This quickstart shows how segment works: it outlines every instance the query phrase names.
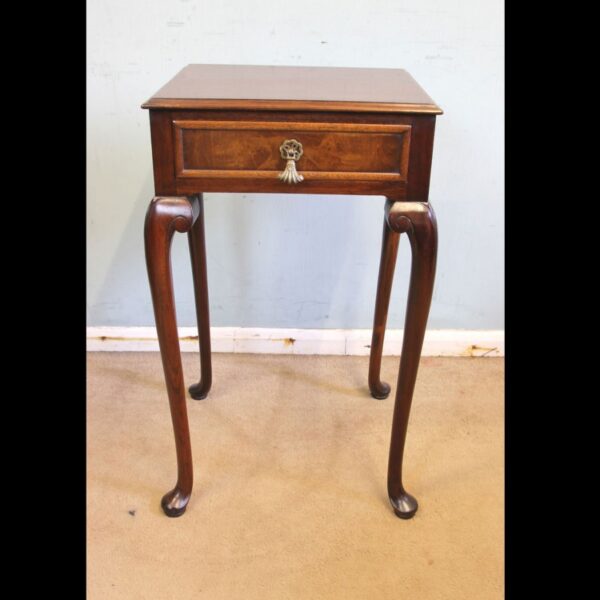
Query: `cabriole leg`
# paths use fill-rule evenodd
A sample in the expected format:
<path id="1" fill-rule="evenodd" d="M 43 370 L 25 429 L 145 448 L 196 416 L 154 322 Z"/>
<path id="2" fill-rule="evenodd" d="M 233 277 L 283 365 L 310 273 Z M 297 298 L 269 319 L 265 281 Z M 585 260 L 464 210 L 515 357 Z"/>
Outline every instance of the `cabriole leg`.
<path id="1" fill-rule="evenodd" d="M 391 229 L 399 233 L 407 232 L 412 252 L 411 273 L 402 349 L 393 417 L 388 468 L 388 494 L 395 513 L 400 518 L 412 518 L 418 507 L 416 499 L 405 491 L 402 480 L 403 455 L 410 410 L 434 285 L 437 250 L 437 227 L 434 211 L 430 204 L 418 202 L 396 202 L 388 201 L 386 205 L 386 218 Z"/>
<path id="2" fill-rule="evenodd" d="M 372 396 L 377 399 L 386 399 L 390 392 L 390 384 L 380 381 L 381 362 L 387 317 L 399 242 L 400 234 L 392 230 L 387 223 L 387 218 L 384 218 L 383 227 L 381 256 L 378 280 L 369 365 L 368 384 Z"/>
<path id="3" fill-rule="evenodd" d="M 189 501 L 193 484 L 193 473 L 190 438 L 186 407 L 186 399 L 176 318 L 170 257 L 172 239 L 175 231 L 184 232 L 190 231 L 199 212 L 199 204 L 196 197 L 155 197 L 150 204 L 146 215 L 145 226 L 145 244 L 146 260 L 159 343 L 175 438 L 178 477 L 175 487 L 162 498 L 161 505 L 165 513 L 172 518 L 183 514 Z"/>
<path id="4" fill-rule="evenodd" d="M 211 387 L 212 382 L 211 349 L 209 310 L 206 252 L 205 243 L 204 209 L 203 196 L 200 194 L 196 196 L 199 208 L 199 214 L 192 228 L 188 233 L 188 237 L 193 277 L 197 320 L 200 357 L 200 369 L 201 373 L 199 382 L 189 387 L 189 391 L 192 398 L 199 400 L 206 398 Z"/>

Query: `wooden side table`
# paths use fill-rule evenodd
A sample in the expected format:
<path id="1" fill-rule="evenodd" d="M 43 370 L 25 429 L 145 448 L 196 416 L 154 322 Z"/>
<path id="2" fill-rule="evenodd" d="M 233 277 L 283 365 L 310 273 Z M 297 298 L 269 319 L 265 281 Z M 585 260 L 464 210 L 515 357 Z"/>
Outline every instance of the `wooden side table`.
<path id="1" fill-rule="evenodd" d="M 193 270 L 200 352 L 200 381 L 189 388 L 191 397 L 198 400 L 206 398 L 211 386 L 211 356 L 203 206 L 203 192 L 355 194 L 385 196 L 382 250 L 378 280 L 368 378 L 371 395 L 381 400 L 390 394 L 390 386 L 380 380 L 381 357 L 391 288 L 400 234 L 407 233 L 412 251 L 410 286 L 392 426 L 388 471 L 388 493 L 395 515 L 410 519 L 417 510 L 417 500 L 405 491 L 402 481 L 402 461 L 409 414 L 433 289 L 437 247 L 436 219 L 428 198 L 435 120 L 442 111 L 404 70 L 214 65 L 188 65 L 141 107 L 149 109 L 156 197 L 150 202 L 145 221 L 146 260 L 176 444 L 178 474 L 176 486 L 162 498 L 162 509 L 171 518 L 184 513 L 192 492 L 193 468 L 170 263 L 171 242 L 175 231 L 187 232 Z"/>

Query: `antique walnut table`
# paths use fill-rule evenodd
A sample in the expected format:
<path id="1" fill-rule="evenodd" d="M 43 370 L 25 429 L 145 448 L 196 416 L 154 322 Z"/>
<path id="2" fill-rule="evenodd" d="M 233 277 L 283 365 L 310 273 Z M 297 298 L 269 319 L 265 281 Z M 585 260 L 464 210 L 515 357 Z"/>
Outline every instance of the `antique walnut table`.
<path id="1" fill-rule="evenodd" d="M 211 355 L 203 205 L 203 192 L 220 192 L 370 195 L 385 197 L 382 249 L 377 289 L 368 379 L 371 396 L 381 400 L 390 394 L 390 386 L 380 380 L 381 357 L 391 288 L 400 234 L 406 231 L 413 253 L 404 334 L 393 416 L 388 468 L 388 494 L 396 516 L 410 519 L 417 510 L 417 500 L 405 491 L 402 481 L 402 463 L 408 419 L 433 289 L 437 248 L 436 220 L 428 195 L 436 115 L 443 112 L 404 69 L 330 68 L 214 65 L 188 65 L 141 107 L 149 109 L 155 191 L 145 219 L 146 261 L 175 438 L 178 472 L 177 485 L 162 498 L 162 509 L 171 518 L 184 513 L 192 492 L 193 472 L 184 383 L 177 328 L 170 259 L 171 242 L 175 231 L 187 232 L 192 263 L 200 348 L 200 381 L 188 388 L 192 399 L 205 399 L 211 387 Z"/>

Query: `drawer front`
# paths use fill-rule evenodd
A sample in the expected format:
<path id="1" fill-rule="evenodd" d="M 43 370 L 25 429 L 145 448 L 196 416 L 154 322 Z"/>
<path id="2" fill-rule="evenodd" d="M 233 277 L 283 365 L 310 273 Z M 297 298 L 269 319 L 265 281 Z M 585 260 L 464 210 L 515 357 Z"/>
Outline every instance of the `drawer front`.
<path id="1" fill-rule="evenodd" d="M 192 179 L 245 182 L 263 183 L 264 189 L 302 192 L 303 187 L 312 188 L 320 183 L 348 181 L 392 184 L 406 182 L 408 171 L 411 125 L 379 123 L 348 123 L 252 121 L 178 120 L 173 122 L 175 165 L 175 175 L 179 181 Z M 281 181 L 278 177 L 286 167 L 286 160 L 281 156 L 280 146 L 289 139 L 297 140 L 302 146 L 302 154 L 294 165 L 304 180 L 291 184 Z"/>

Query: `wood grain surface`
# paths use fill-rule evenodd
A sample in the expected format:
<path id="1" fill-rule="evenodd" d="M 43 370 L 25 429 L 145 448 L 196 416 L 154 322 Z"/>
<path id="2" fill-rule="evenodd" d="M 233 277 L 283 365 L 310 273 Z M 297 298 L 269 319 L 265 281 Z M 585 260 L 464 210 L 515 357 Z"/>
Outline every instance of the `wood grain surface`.
<path id="1" fill-rule="evenodd" d="M 221 109 L 302 110 L 343 110 L 363 112 L 393 112 L 415 114 L 442 114 L 441 110 L 412 77 L 409 73 L 402 69 L 384 69 L 331 67 L 224 65 L 208 65 L 192 64 L 185 67 L 143 104 L 142 108 L 188 109 L 217 108 Z"/>

